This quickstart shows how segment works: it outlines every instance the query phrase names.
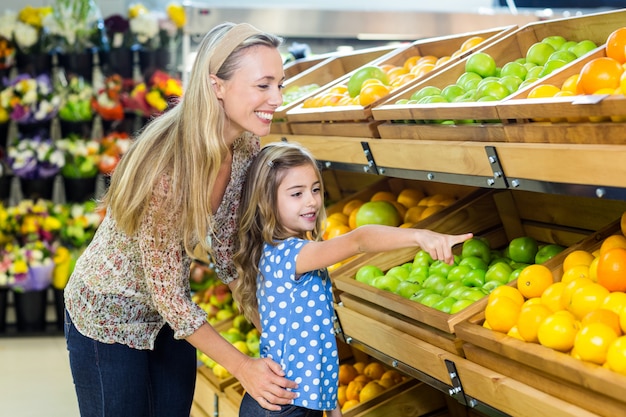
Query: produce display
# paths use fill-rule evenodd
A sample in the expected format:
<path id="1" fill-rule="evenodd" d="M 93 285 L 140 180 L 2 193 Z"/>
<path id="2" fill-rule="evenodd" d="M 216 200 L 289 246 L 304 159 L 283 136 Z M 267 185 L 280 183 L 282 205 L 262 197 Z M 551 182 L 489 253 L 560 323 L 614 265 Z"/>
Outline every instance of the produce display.
<path id="1" fill-rule="evenodd" d="M 380 395 L 388 389 L 397 385 L 409 379 L 396 370 L 388 368 L 380 362 L 373 360 L 367 363 L 365 362 L 346 363 L 340 364 L 339 374 L 338 402 L 342 412 L 346 412 L 360 404 L 370 400 Z"/>
<path id="2" fill-rule="evenodd" d="M 500 292 L 499 287 L 503 286 L 516 280 L 525 268 L 532 264 L 540 265 L 566 248 L 553 244 L 540 246 L 533 237 L 523 236 L 511 240 L 504 250 L 493 250 L 486 239 L 473 237 L 463 243 L 461 254 L 455 256 L 455 262 L 451 265 L 439 260 L 434 260 L 425 250 L 418 250 L 412 262 L 393 267 L 384 272 L 375 265 L 365 265 L 357 270 L 355 280 L 383 290 L 389 291 L 411 300 L 446 313 L 454 314 L 488 295 Z"/>
<path id="3" fill-rule="evenodd" d="M 570 355 L 575 358 L 602 366 L 626 376 L 626 212 L 621 218 L 621 233 L 612 235 L 603 240 L 598 250 L 591 252 L 581 249 L 572 251 L 564 258 L 562 266 L 563 274 L 559 280 L 554 281 L 552 271 L 543 265 L 529 265 L 518 274 L 517 287 L 498 288 L 491 293 L 485 311 L 485 320 L 483 326 L 529 343 L 535 343 Z"/>
<path id="4" fill-rule="evenodd" d="M 335 86 L 328 90 L 307 99 L 303 103 L 302 108 L 315 108 L 329 106 L 347 106 L 351 105 L 366 106 L 388 95 L 397 89 L 416 79 L 423 77 L 434 69 L 446 63 L 452 58 L 464 53 L 475 47 L 485 40 L 482 36 L 474 36 L 463 41 L 459 48 L 450 55 L 440 56 L 429 55 L 421 56 L 416 54 L 406 58 L 402 65 L 383 64 L 377 65 L 366 65 L 353 72 L 346 83 Z"/>

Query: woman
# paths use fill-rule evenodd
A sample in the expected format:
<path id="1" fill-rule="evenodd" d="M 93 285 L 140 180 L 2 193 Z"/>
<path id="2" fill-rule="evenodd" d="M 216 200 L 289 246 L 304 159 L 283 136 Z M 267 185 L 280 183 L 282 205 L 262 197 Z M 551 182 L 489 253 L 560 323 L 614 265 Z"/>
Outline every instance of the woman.
<path id="1" fill-rule="evenodd" d="M 196 245 L 214 257 L 220 278 L 227 283 L 232 282 L 236 273 L 231 261 L 236 239 L 235 228 L 241 188 L 250 162 L 259 149 L 258 136 L 268 135 L 274 110 L 282 104 L 283 65 L 278 49 L 281 39 L 244 24 L 225 23 L 211 30 L 200 44 L 184 96 L 176 106 L 146 126 L 114 172 L 110 187 L 103 200 L 107 213 L 92 242 L 80 258 L 65 290 L 66 314 L 65 333 L 81 416 L 189 416 L 193 397 L 196 369 L 196 348 L 222 365 L 241 382 L 244 388 L 267 409 L 276 410 L 292 401 L 296 384 L 286 379 L 279 365 L 267 359 L 253 359 L 241 353 L 217 333 L 206 321 L 206 313 L 191 301 L 189 283 L 191 256 Z"/>

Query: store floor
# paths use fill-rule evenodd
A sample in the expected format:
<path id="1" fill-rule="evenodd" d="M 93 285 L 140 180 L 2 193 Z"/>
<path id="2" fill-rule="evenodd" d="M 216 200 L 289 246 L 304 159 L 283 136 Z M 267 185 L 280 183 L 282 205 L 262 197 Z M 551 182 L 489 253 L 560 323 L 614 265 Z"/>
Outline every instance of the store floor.
<path id="1" fill-rule="evenodd" d="M 61 336 L 45 336 L 43 337 L 0 337 L 0 415 L 8 417 L 78 417 L 79 413 L 69 368 L 68 357 L 65 345 L 65 339 Z"/>

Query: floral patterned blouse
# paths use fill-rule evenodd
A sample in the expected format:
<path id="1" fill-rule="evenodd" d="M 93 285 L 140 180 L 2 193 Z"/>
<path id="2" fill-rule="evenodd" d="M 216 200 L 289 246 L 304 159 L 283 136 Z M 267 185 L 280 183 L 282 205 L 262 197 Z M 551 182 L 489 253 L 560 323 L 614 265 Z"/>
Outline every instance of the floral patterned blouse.
<path id="1" fill-rule="evenodd" d="M 189 281 L 191 258 L 185 253 L 181 238 L 168 225 L 180 214 L 175 210 L 170 211 L 157 228 L 158 242 L 153 237 L 152 229 L 156 208 L 167 192 L 169 185 L 166 176 L 156 186 L 148 209 L 136 236 L 128 236 L 117 229 L 115 220 L 108 214 L 102 222 L 89 246 L 77 261 L 74 271 L 65 289 L 65 299 L 66 307 L 76 328 L 84 335 L 104 343 L 121 343 L 137 349 L 153 349 L 158 332 L 166 322 L 173 328 L 177 339 L 186 338 L 196 331 L 206 320 L 206 313 L 191 300 Z M 231 176 L 223 200 L 215 216 L 214 259 L 218 275 L 226 284 L 235 278 L 235 269 L 231 260 L 235 246 L 237 222 L 236 215 L 247 170 L 253 157 L 259 151 L 259 138 L 247 133 L 235 141 Z M 164 249 L 157 249 L 156 243 L 164 243 Z"/>

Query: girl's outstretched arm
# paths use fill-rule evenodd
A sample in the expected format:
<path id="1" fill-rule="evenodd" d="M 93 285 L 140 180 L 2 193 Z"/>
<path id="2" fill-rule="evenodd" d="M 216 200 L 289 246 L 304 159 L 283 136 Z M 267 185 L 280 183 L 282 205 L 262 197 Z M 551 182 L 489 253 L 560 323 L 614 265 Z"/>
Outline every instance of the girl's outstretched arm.
<path id="1" fill-rule="evenodd" d="M 411 247 L 420 248 L 426 251 L 435 259 L 443 260 L 450 265 L 453 261 L 452 247 L 471 238 L 474 234 L 470 233 L 455 235 L 444 234 L 425 229 L 417 229 L 375 225 L 365 225 L 357 228 L 348 233 L 331 239 L 327 241 L 311 242 L 303 247 L 297 259 L 296 273 L 302 273 L 312 270 L 327 267 L 357 254 L 390 251 Z"/>

